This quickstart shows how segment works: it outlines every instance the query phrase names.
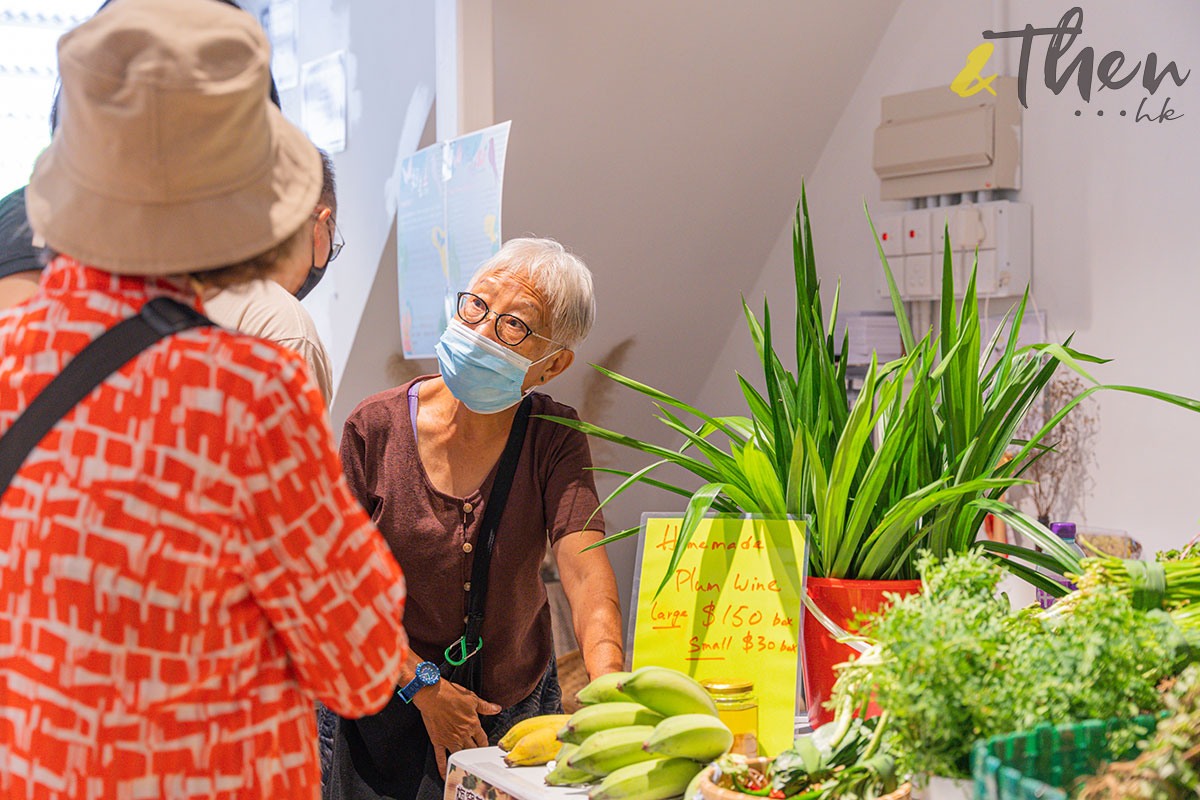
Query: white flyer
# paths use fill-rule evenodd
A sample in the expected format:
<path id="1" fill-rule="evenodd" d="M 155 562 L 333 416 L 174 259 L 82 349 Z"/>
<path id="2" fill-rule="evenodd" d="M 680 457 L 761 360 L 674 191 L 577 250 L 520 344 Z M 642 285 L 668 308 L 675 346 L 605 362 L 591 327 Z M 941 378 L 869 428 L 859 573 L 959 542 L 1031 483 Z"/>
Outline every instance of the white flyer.
<path id="1" fill-rule="evenodd" d="M 347 129 L 347 101 L 345 55 L 344 51 L 339 51 L 304 64 L 301 71 L 301 120 L 305 132 L 316 146 L 330 153 L 342 152 L 346 147 Z"/>

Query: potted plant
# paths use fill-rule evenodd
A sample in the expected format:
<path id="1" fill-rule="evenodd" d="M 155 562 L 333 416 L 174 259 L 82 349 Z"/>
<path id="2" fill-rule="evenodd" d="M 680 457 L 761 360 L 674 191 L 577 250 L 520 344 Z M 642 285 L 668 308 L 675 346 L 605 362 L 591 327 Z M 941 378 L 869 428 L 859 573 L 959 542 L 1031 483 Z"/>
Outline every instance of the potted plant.
<path id="1" fill-rule="evenodd" d="M 684 520 L 659 591 L 667 583 L 705 512 L 807 516 L 810 533 L 810 573 L 805 622 L 805 687 L 810 717 L 816 726 L 830 718 L 823 707 L 833 686 L 833 665 L 854 654 L 835 637 L 858 613 L 875 611 L 887 595 L 917 591 L 916 553 L 924 548 L 938 558 L 970 548 L 986 514 L 993 514 L 1034 541 L 1043 552 L 995 541 L 986 544 L 989 556 L 1032 584 L 1059 597 L 1065 589 L 1034 570 L 1039 566 L 1061 573 L 1078 569 L 1078 556 L 1041 525 L 1002 499 L 1004 490 L 1023 481 L 1023 474 L 1051 449 L 1049 438 L 1057 424 L 1082 400 L 1102 387 L 1144 394 L 1199 411 L 1199 402 L 1150 389 L 1093 385 L 1055 413 L 1034 434 L 1018 442 L 1014 434 L 1058 368 L 1065 365 L 1095 384 L 1082 365 L 1103 360 L 1071 350 L 1069 342 L 1016 346 L 1029 291 L 983 348 L 973 269 L 959 309 L 956 303 L 948 231 L 946 237 L 939 333 L 914 337 L 885 255 L 878 248 L 906 355 L 894 362 L 870 365 L 864 384 L 852 402 L 847 379 L 847 341 L 834 342 L 838 308 L 837 290 L 825 320 L 805 192 L 803 188 L 794 222 L 795 370 L 786 368 L 773 343 L 771 309 L 765 300 L 761 323 L 743 299 L 743 310 L 760 363 L 763 391 L 736 373 L 749 412 L 739 416 L 714 416 L 643 383 L 601 368 L 610 379 L 655 401 L 660 422 L 684 440 L 679 448 L 664 447 L 578 420 L 554 419 L 587 434 L 644 452 L 656 460 L 637 471 L 601 469 L 624 478 L 604 504 L 639 481 L 687 497 Z M 703 483 L 695 490 L 652 478 L 654 471 L 669 463 L 684 468 Z M 632 528 L 607 537 L 601 545 L 638 533 Z M 992 365 L 982 355 L 1002 351 Z"/>

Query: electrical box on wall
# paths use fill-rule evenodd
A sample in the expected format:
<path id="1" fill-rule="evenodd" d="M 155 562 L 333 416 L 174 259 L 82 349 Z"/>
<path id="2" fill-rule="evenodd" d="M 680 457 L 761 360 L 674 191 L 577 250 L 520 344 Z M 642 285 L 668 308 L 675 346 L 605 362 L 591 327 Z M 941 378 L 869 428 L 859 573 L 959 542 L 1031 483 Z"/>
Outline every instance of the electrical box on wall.
<path id="1" fill-rule="evenodd" d="M 1031 205 L 1006 201 L 918 209 L 878 217 L 876 231 L 902 297 L 906 300 L 928 300 L 940 297 L 944 257 L 944 227 L 949 227 L 956 296 L 962 297 L 978 249 L 977 293 L 980 298 L 1022 295 L 1031 278 L 1032 240 Z M 880 268 L 880 296 L 890 295 Z"/>
<path id="2" fill-rule="evenodd" d="M 874 169 L 881 181 L 881 200 L 895 200 L 967 192 L 1020 188 L 1021 107 L 1018 100 L 1015 77 L 996 77 L 991 84 L 997 94 L 981 91 L 967 98 L 960 97 L 946 86 L 885 97 L 881 101 L 882 119 L 874 138 Z"/>

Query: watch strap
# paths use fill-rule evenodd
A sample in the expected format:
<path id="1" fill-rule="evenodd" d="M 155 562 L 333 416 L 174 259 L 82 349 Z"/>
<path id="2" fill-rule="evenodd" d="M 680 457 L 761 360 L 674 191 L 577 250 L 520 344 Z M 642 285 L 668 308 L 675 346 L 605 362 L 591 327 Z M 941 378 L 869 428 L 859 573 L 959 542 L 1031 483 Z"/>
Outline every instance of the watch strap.
<path id="1" fill-rule="evenodd" d="M 423 688 L 434 685 L 436 682 L 428 682 L 421 677 L 421 671 L 420 667 L 427 664 L 435 668 L 438 666 L 430 662 L 422 662 L 418 667 L 413 679 L 397 691 L 399 695 L 406 703 L 411 703 L 418 691 Z M 439 679 L 441 676 L 441 671 L 438 667 Z"/>

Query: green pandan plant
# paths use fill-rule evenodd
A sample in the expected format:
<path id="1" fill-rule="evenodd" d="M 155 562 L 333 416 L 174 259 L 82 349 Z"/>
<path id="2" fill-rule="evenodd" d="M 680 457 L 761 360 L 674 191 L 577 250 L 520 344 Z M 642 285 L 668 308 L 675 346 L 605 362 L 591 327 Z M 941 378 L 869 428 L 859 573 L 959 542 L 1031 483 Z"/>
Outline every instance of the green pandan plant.
<path id="1" fill-rule="evenodd" d="M 1001 499 L 1005 490 L 1020 482 L 1027 469 L 1053 447 L 1053 429 L 1084 397 L 1103 389 L 1139 393 L 1200 412 L 1200 402 L 1147 388 L 1097 385 L 1083 365 L 1104 361 L 1072 349 L 1069 342 L 1016 346 L 1029 292 L 1006 316 L 990 343 L 983 344 L 973 268 L 960 306 L 956 304 L 948 231 L 946 237 L 939 332 L 915 338 L 882 247 L 879 252 L 906 355 L 888 364 L 871 363 L 861 390 L 852 403 L 847 378 L 847 339 L 835 343 L 840 284 L 824 317 L 806 197 L 803 188 L 794 223 L 795 333 L 794 370 L 786 367 L 774 344 L 770 308 L 765 300 L 761 323 L 743 300 L 745 316 L 760 363 L 764 394 L 740 373 L 736 375 L 748 412 L 741 416 L 716 416 L 633 379 L 596 367 L 611 379 L 655 401 L 658 420 L 684 440 L 679 448 L 663 447 L 581 421 L 551 418 L 584 433 L 641 451 L 656 459 L 637 471 L 601 469 L 624 479 L 602 505 L 639 482 L 689 498 L 662 590 L 706 512 L 807 515 L 811 523 L 810 572 L 816 576 L 859 579 L 911 579 L 917 577 L 916 553 L 925 549 L 938 559 L 971 548 L 986 514 L 992 513 L 1037 542 L 1043 552 L 990 541 L 982 544 L 990 556 L 1021 577 L 1058 597 L 1064 588 L 1035 571 L 1039 566 L 1061 573 L 1078 571 L 1079 558 L 1040 524 Z M 1040 392 L 1062 366 L 1080 373 L 1091 385 L 1026 441 L 1013 437 Z M 684 468 L 703 483 L 695 490 L 653 478 L 654 472 L 669 463 Z M 599 546 L 638 533 L 632 528 L 607 537 Z M 1003 354 L 993 363 L 986 357 L 1003 343 Z"/>

